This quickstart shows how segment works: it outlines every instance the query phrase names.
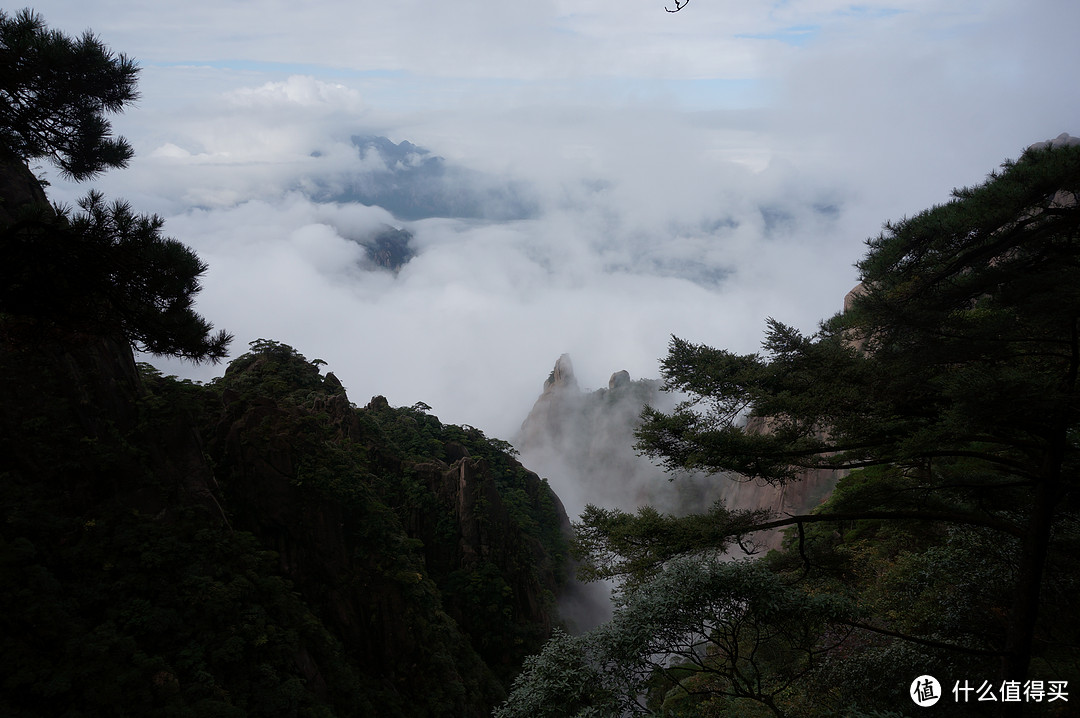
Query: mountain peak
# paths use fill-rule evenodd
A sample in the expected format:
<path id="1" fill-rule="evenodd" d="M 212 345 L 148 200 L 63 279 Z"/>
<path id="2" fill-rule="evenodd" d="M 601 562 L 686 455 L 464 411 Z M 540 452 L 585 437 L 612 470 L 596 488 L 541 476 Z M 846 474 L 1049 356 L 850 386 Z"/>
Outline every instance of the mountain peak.
<path id="1" fill-rule="evenodd" d="M 578 384 L 574 372 L 572 362 L 569 354 L 565 353 L 558 358 L 552 371 L 544 384 L 544 394 L 555 389 L 578 389 Z"/>

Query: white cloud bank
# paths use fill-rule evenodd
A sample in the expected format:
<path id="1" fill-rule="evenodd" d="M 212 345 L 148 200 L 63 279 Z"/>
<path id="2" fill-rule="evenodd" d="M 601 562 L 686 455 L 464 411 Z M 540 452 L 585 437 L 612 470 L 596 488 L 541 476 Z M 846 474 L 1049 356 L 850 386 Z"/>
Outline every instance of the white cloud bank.
<path id="1" fill-rule="evenodd" d="M 162 6 L 125 0 L 43 1 L 36 6 L 50 25 L 74 33 L 91 26 L 108 44 L 141 60 L 143 100 L 115 123 L 139 152 L 130 169 L 106 175 L 97 185 L 167 218 L 167 232 L 194 247 L 210 266 L 197 309 L 236 336 L 235 354 L 258 336 L 278 340 L 328 362 L 359 404 L 380 393 L 397 405 L 425 401 L 443 420 L 471 424 L 503 438 L 515 433 L 558 355 L 570 352 L 582 384 L 602 387 L 615 369 L 653 377 L 671 334 L 744 351 L 756 351 L 768 315 L 809 330 L 838 308 L 856 278 L 851 267 L 881 223 L 946 200 L 951 187 L 974 183 L 1029 143 L 1080 130 L 1080 100 L 1064 76 L 1079 64 L 1080 4 L 1062 0 L 933 2 L 922 0 L 854 6 L 830 0 L 755 3 L 696 0 L 677 16 L 663 13 L 662 2 L 595 0 L 506 4 L 403 2 L 293 3 L 192 2 Z M 402 222 L 379 208 L 325 201 L 352 176 L 380 168 L 378 156 L 361 157 L 349 138 L 360 133 L 410 141 L 467 170 L 455 188 L 467 195 L 474 181 L 524 188 L 534 210 L 518 219 L 496 222 L 439 218 Z M 397 274 L 362 270 L 363 251 L 354 238 L 386 224 L 410 229 L 418 255 Z M 158 361 L 168 371 L 204 379 L 222 371 Z M 86 189 L 57 183 L 53 195 L 68 202 Z"/>

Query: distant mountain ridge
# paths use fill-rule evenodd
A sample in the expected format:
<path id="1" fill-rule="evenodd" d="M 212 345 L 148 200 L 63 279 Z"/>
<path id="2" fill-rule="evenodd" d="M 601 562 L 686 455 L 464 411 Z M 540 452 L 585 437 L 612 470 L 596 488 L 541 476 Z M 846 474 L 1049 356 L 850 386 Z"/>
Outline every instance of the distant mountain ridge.
<path id="1" fill-rule="evenodd" d="M 358 154 L 357 169 L 338 179 L 333 187 L 325 184 L 316 192 L 316 199 L 339 202 L 355 202 L 382 207 L 404 222 L 436 217 L 504 221 L 529 218 L 535 215 L 539 208 L 526 183 L 498 177 L 452 163 L 424 148 L 405 140 L 397 143 L 381 135 L 355 135 L 350 139 Z"/>

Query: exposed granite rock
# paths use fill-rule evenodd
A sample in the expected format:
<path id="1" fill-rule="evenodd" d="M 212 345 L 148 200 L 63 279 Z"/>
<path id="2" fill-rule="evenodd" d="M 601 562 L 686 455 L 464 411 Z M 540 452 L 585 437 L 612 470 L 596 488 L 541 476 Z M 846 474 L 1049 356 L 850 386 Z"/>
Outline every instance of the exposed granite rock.
<path id="1" fill-rule="evenodd" d="M 631 380 L 629 372 L 625 370 L 621 370 L 612 374 L 609 379 L 608 386 L 609 390 L 613 390 L 627 386 L 631 383 Z"/>
<path id="2" fill-rule="evenodd" d="M 569 355 L 564 353 L 557 360 L 553 369 L 544 383 L 542 391 L 525 421 L 518 436 L 514 442 L 518 449 L 524 451 L 539 447 L 552 440 L 559 440 L 572 425 L 576 414 L 580 411 L 582 397 Z"/>
<path id="3" fill-rule="evenodd" d="M 843 310 L 846 312 L 852 309 L 857 298 L 866 294 L 865 286 L 860 282 L 848 292 L 845 296 L 843 304 Z"/>
<path id="4" fill-rule="evenodd" d="M 37 207 L 52 208 L 40 183 L 24 162 L 16 158 L 6 157 L 0 152 L 0 229 L 8 225 L 16 219 L 19 213 L 29 207 Z"/>
<path id="5" fill-rule="evenodd" d="M 1067 133 L 1060 133 L 1056 138 L 1032 144 L 1026 149 L 1033 150 L 1047 149 L 1070 146 L 1074 146 L 1080 144 L 1080 137 L 1074 137 Z"/>
<path id="6" fill-rule="evenodd" d="M 409 533 L 424 541 L 426 564 L 436 572 L 446 575 L 462 569 L 474 569 L 485 563 L 509 569 L 517 563 L 522 555 L 530 556 L 534 566 L 547 564 L 542 546 L 517 530 L 499 493 L 487 462 L 465 456 L 449 464 L 432 462 L 414 465 L 412 469 L 427 485 L 456 520 L 456 541 L 440 540 L 431 515 L 425 516 L 415 511 Z M 555 621 L 550 601 L 544 601 L 544 594 L 557 584 L 557 578 L 551 571 L 552 567 L 549 563 L 545 580 L 539 580 L 529 571 L 507 571 L 514 612 L 529 623 L 542 626 L 545 631 L 550 631 Z M 534 493 L 542 490 L 540 479 L 534 475 L 527 487 Z M 467 625 L 468 617 L 460 614 L 453 617 Z"/>
<path id="7" fill-rule="evenodd" d="M 634 431 L 640 424 L 640 413 L 646 404 L 666 411 L 674 407 L 675 398 L 661 390 L 660 380 L 632 380 L 626 370 L 612 374 L 608 388 L 586 393 L 578 388 L 568 355 L 561 356 L 515 440 L 523 462 L 548 477 L 557 492 L 576 512 L 588 503 L 631 511 L 647 504 L 667 513 L 681 514 L 704 511 L 718 499 L 732 509 L 768 509 L 778 514 L 804 513 L 827 498 L 839 476 L 832 471 L 807 472 L 801 481 L 778 487 L 732 475 L 709 476 L 695 472 L 670 475 L 635 451 Z M 779 531 L 755 537 L 762 548 L 778 548 L 782 537 Z"/>
<path id="8" fill-rule="evenodd" d="M 557 492 L 576 515 L 587 503 L 633 510 L 647 503 L 668 512 L 685 513 L 709 505 L 716 492 L 715 481 L 695 476 L 680 476 L 678 481 L 670 482 L 662 470 L 635 452 L 633 432 L 640 422 L 640 414 L 646 404 L 664 408 L 673 406 L 672 396 L 660 392 L 660 380 L 632 380 L 626 370 L 612 374 L 608 388 L 587 392 L 579 387 L 569 356 L 564 354 L 558 359 L 538 398 L 514 440 L 524 463 L 548 478 Z"/>
<path id="9" fill-rule="evenodd" d="M 577 381 L 569 354 L 564 353 L 558 359 L 549 377 L 545 382 L 544 389 L 545 393 L 551 391 L 574 390 L 578 388 Z"/>

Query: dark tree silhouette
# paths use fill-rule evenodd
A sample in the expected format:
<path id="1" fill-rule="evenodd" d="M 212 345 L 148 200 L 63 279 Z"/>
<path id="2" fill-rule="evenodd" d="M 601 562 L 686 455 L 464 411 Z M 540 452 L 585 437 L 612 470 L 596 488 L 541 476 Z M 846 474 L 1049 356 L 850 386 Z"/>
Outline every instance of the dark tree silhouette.
<path id="1" fill-rule="evenodd" d="M 119 112 L 138 97 L 136 87 L 138 68 L 126 55 L 113 53 L 89 31 L 76 40 L 47 27 L 40 15 L 27 8 L 11 16 L 0 10 L 0 144 L 11 154 L 21 159 L 48 158 L 67 176 L 79 181 L 88 179 L 108 168 L 125 166 L 134 154 L 130 144 L 123 137 L 113 137 L 111 125 L 104 115 Z"/>
<path id="2" fill-rule="evenodd" d="M 980 186 L 955 190 L 953 201 L 887 226 L 858 265 L 863 283 L 851 310 L 825 323 L 816 337 L 806 337 L 773 321 L 765 344 L 769 357 L 743 356 L 675 339 L 663 365 L 668 387 L 686 392 L 699 404 L 668 415 L 649 410 L 640 436 L 642 449 L 669 467 L 730 471 L 776 483 L 796 480 L 801 469 L 888 466 L 919 487 L 917 503 L 891 496 L 888 507 L 898 519 L 919 518 L 987 527 L 1019 538 L 1017 577 L 1008 605 L 1008 627 L 1000 642 L 1002 679 L 1021 680 L 1027 678 L 1052 535 L 1075 499 L 1080 458 L 1080 218 L 1080 145 L 1067 142 L 1031 149 Z M 768 418 L 769 432 L 754 432 L 739 422 L 747 410 Z"/>
<path id="3" fill-rule="evenodd" d="M 813 701 L 840 700 L 814 691 L 825 682 L 783 683 L 829 650 L 832 676 L 843 676 L 860 701 L 886 707 L 898 694 L 881 678 L 908 655 L 950 671 L 998 671 L 998 685 L 1017 685 L 1078 660 L 1074 600 L 1080 442 L 1080 142 L 1063 138 L 1032 148 L 977 187 L 956 190 L 951 201 L 885 227 L 859 264 L 861 283 L 847 311 L 824 322 L 812 337 L 770 319 L 763 353 L 745 355 L 674 338 L 662 366 L 666 387 L 688 397 L 673 413 L 645 409 L 637 448 L 672 470 L 704 471 L 721 481 L 753 479 L 781 486 L 804 480 L 808 469 L 850 471 L 824 506 L 806 515 L 773 515 L 716 504 L 706 513 L 674 517 L 644 506 L 635 514 L 589 506 L 575 535 L 586 577 L 621 580 L 616 621 L 582 639 L 585 649 L 555 644 L 521 674 L 503 716 L 537 704 L 584 706 L 580 715 L 623 715 L 649 690 L 646 660 L 668 657 L 651 668 L 702 700 L 745 698 L 761 703 L 775 715 L 813 715 Z M 795 606 L 831 595 L 836 602 L 791 622 L 771 604 L 754 602 L 761 576 L 736 595 L 725 594 L 742 574 L 766 566 L 782 570 Z M 759 531 L 793 526 L 788 552 L 756 564 L 725 563 L 717 581 L 682 591 L 715 567 L 717 554 Z M 754 629 L 740 641 L 723 640 L 739 610 L 699 610 L 709 595 L 731 597 Z M 903 560 L 876 562 L 856 534 L 876 531 L 879 550 L 903 541 Z M 877 585 L 843 571 L 846 559 L 892 577 Z M 842 668 L 849 657 L 876 656 L 877 670 Z M 1023 703 L 1001 701 L 1001 715 L 1024 715 Z M 594 681 L 574 683 L 580 665 L 595 671 Z M 815 624 L 817 633 L 797 634 L 788 627 Z M 610 694 L 626 699 L 605 714 Z M 938 560 L 951 569 L 931 579 Z M 667 696 L 669 682 L 651 691 Z"/>
<path id="4" fill-rule="evenodd" d="M 114 54 L 88 31 L 77 41 L 47 27 L 41 17 L 27 8 L 10 17 L 0 10 L 0 267 L 0 321 L 18 317 L 33 319 L 38 325 L 121 335 L 136 349 L 158 355 L 173 355 L 199 362 L 224 359 L 231 336 L 223 331 L 211 336 L 211 325 L 193 310 L 193 298 L 200 291 L 199 279 L 208 268 L 189 247 L 162 234 L 163 220 L 158 216 L 138 215 L 123 201 L 107 203 L 99 192 L 91 191 L 80 203 L 81 211 L 50 206 L 40 184 L 27 169 L 27 161 L 47 157 L 72 179 L 85 180 L 109 168 L 125 166 L 134 153 L 127 141 L 113 135 L 104 114 L 118 112 L 136 98 L 137 66 L 125 56 Z"/>

